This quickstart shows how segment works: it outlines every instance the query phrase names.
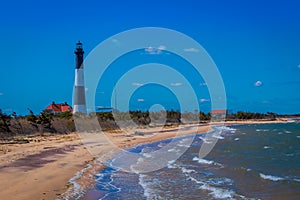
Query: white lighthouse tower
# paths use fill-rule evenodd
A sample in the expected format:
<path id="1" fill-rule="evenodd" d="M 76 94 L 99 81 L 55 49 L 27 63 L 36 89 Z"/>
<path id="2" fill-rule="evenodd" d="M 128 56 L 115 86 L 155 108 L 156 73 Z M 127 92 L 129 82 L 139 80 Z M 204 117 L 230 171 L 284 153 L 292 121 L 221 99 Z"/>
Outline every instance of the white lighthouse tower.
<path id="1" fill-rule="evenodd" d="M 83 61 L 83 56 L 84 52 L 82 46 L 82 44 L 79 40 L 76 44 L 76 49 L 74 53 L 75 53 L 76 57 L 75 79 L 74 85 L 73 100 L 73 113 L 82 113 L 86 114 L 87 113 L 86 104 L 85 94 L 84 77 L 84 73 L 83 66 L 84 68 Z"/>

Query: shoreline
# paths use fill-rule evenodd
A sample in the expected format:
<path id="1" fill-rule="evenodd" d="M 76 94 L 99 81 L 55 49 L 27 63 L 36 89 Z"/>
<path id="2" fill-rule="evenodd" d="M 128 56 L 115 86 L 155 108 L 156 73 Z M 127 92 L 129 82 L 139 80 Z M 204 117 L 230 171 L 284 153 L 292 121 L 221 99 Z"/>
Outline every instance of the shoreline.
<path id="1" fill-rule="evenodd" d="M 0 191 L 0 196 L 4 199 L 57 199 L 63 199 L 64 195 L 68 195 L 68 191 L 73 193 L 77 188 L 75 187 L 83 186 L 87 189 L 93 185 L 93 175 L 105 167 L 102 160 L 102 166 L 99 165 L 99 161 L 91 154 L 83 144 L 81 139 L 77 133 L 73 133 L 66 135 L 37 136 L 29 139 L 29 143 L 25 144 L 0 144 L 0 170 L 1 174 L 0 181 L 7 189 Z M 217 125 L 225 125 L 281 123 L 288 123 L 293 121 L 284 120 L 268 121 L 231 121 L 222 123 L 218 123 L 189 124 L 180 126 L 181 132 L 177 135 L 178 127 L 170 127 L 163 129 L 159 127 L 144 128 L 132 130 L 128 128 L 127 133 L 112 131 L 107 133 L 110 140 L 122 149 L 127 149 L 141 144 L 145 144 L 159 141 L 176 137 L 180 137 L 197 133 L 205 133 L 211 130 L 211 127 Z M 118 152 L 109 152 L 105 159 L 108 160 Z"/>
<path id="2" fill-rule="evenodd" d="M 154 138 L 148 139 L 150 138 L 142 138 L 138 139 L 134 138 L 135 141 L 129 145 L 127 143 L 123 144 L 119 142 L 120 148 L 127 149 L 133 148 L 138 145 L 149 144 L 160 141 L 172 138 L 178 138 L 194 134 L 203 134 L 211 131 L 213 126 L 220 126 L 224 125 L 225 126 L 253 124 L 265 124 L 284 123 L 288 123 L 295 122 L 287 119 L 279 119 L 275 120 L 264 120 L 266 121 L 258 120 L 234 121 L 221 122 L 209 123 L 205 123 L 197 125 L 198 124 L 190 124 L 182 125 L 182 130 L 187 128 L 191 130 L 186 130 L 180 135 L 175 135 L 174 132 L 178 130 L 178 127 L 168 128 L 160 132 L 159 131 L 160 137 L 154 137 L 158 135 L 154 135 L 158 130 L 163 127 L 155 127 L 143 129 L 136 129 L 135 128 L 136 132 L 142 131 L 144 133 L 151 133 Z M 81 189 L 85 192 L 82 199 L 89 199 L 89 195 L 94 198 L 97 197 L 97 191 L 92 190 L 95 183 L 93 178 L 86 186 L 86 180 L 82 181 L 84 182 Z M 96 173 L 97 173 L 106 167 L 108 167 L 104 164 L 103 160 L 100 162 L 96 160 L 94 163 L 94 169 L 91 170 L 95 172 L 95 168 L 97 168 Z M 107 157 L 106 161 L 108 160 L 119 152 L 114 152 Z M 202 129 L 196 131 L 190 128 L 198 128 L 202 126 Z M 81 182 L 81 177 L 79 177 L 77 184 Z M 95 175 L 93 172 L 88 174 L 88 176 Z M 129 135 L 123 135 L 126 137 Z M 131 131 L 130 130 L 125 131 Z M 114 131 L 111 132 L 114 133 Z"/>

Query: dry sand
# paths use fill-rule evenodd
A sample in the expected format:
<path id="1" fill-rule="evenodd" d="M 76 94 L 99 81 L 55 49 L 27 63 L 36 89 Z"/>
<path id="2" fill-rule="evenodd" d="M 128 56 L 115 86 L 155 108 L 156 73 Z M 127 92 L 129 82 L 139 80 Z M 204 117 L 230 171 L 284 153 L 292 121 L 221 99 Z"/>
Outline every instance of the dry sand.
<path id="1" fill-rule="evenodd" d="M 75 133 L 65 135 L 60 135 L 29 138 L 30 142 L 25 144 L 0 144 L 0 198 L 3 200 L 46 199 L 56 199 L 57 197 L 64 198 L 65 191 L 71 191 L 67 188 L 73 186 L 67 183 L 78 172 L 87 166 L 88 163 L 93 164 L 94 154 L 93 157 L 82 142 L 80 136 Z M 106 134 L 109 140 L 122 149 L 128 148 L 143 143 L 149 143 L 169 138 L 198 133 L 203 133 L 211 130 L 211 125 L 206 124 L 201 126 L 195 125 L 186 125 L 178 127 L 173 127 L 165 129 L 159 127 L 135 129 L 131 130 L 129 129 L 124 132 L 116 131 L 112 131 Z M 280 120 L 278 121 L 267 121 L 259 122 L 255 121 L 231 122 L 226 122 L 226 124 L 272 123 L 285 122 Z M 110 147 L 100 143 L 96 146 L 104 154 L 110 151 Z"/>
<path id="2" fill-rule="evenodd" d="M 55 199 L 57 195 L 62 194 L 66 189 L 66 184 L 71 177 L 78 171 L 83 168 L 92 157 L 83 146 L 77 134 L 68 134 L 70 135 L 62 136 L 36 137 L 31 139 L 30 143 L 24 144 L 13 144 L 1 145 L 0 158 L 0 183 L 1 187 L 0 192 L 0 199 L 4 200 L 45 199 Z"/>

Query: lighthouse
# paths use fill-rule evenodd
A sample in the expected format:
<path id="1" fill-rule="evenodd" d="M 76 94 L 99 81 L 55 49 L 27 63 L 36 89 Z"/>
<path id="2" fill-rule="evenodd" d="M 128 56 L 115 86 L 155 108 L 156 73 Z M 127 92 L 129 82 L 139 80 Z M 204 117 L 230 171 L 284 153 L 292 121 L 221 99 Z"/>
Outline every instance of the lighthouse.
<path id="1" fill-rule="evenodd" d="M 86 105 L 85 92 L 84 79 L 83 58 L 84 52 L 82 46 L 82 44 L 79 40 L 76 44 L 76 48 L 74 54 L 75 52 L 76 57 L 75 76 L 74 88 L 73 97 L 73 113 L 82 113 L 86 114 L 87 112 Z"/>

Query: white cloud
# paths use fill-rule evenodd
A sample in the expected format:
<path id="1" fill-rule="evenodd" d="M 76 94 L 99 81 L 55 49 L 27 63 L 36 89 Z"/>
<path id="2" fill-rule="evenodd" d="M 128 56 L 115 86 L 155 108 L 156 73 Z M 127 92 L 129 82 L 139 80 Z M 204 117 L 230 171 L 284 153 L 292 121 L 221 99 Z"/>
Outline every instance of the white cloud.
<path id="1" fill-rule="evenodd" d="M 112 46 L 116 47 L 116 48 L 120 46 L 121 44 L 122 43 L 118 40 L 116 39 L 111 39 Z"/>
<path id="2" fill-rule="evenodd" d="M 112 39 L 111 41 L 114 43 L 118 44 L 120 42 L 116 39 Z"/>
<path id="3" fill-rule="evenodd" d="M 259 87 L 263 84 L 261 80 L 260 82 L 259 80 L 255 82 L 254 85 L 254 86 Z"/>
<path id="4" fill-rule="evenodd" d="M 185 48 L 184 51 L 187 52 L 194 52 L 195 53 L 199 51 L 198 49 L 194 48 Z"/>
<path id="5" fill-rule="evenodd" d="M 142 86 L 144 85 L 144 84 L 136 82 L 132 83 L 133 86 L 139 86 L 137 87 Z"/>
<path id="6" fill-rule="evenodd" d="M 203 86 L 207 86 L 207 85 L 204 81 L 203 83 L 200 83 L 200 86 L 205 87 Z"/>
<path id="7" fill-rule="evenodd" d="M 175 82 L 177 83 L 172 83 L 169 85 L 177 87 L 182 86 L 182 83 L 180 82 Z"/>
<path id="8" fill-rule="evenodd" d="M 161 45 L 156 49 L 161 50 L 166 50 L 166 46 L 162 45 Z"/>
<path id="9" fill-rule="evenodd" d="M 154 48 L 150 46 L 150 47 L 145 48 L 145 52 L 149 54 L 157 54 L 155 52 L 155 48 Z"/>
<path id="10" fill-rule="evenodd" d="M 148 54 L 161 54 L 163 50 L 166 50 L 166 46 L 162 45 L 158 46 L 156 49 L 156 47 L 152 47 L 150 46 L 146 48 L 145 47 L 145 52 Z"/>
<path id="11" fill-rule="evenodd" d="M 208 102 L 211 100 L 209 99 L 207 99 L 201 98 L 203 99 L 199 99 L 200 104 L 201 103 Z"/>
<path id="12" fill-rule="evenodd" d="M 144 102 L 145 100 L 141 98 L 136 100 L 139 102 Z"/>

